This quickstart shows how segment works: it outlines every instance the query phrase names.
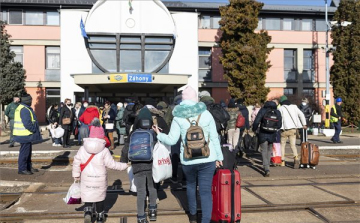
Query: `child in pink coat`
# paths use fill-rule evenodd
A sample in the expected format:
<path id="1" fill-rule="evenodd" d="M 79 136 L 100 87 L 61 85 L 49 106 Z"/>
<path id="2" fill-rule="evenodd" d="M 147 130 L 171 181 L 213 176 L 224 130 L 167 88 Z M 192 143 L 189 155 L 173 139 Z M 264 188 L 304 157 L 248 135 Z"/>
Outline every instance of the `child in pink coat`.
<path id="1" fill-rule="evenodd" d="M 97 222 L 101 223 L 105 222 L 106 215 L 104 213 L 104 204 L 108 184 L 107 179 L 107 168 L 118 170 L 124 170 L 128 167 L 126 163 L 115 162 L 109 150 L 105 147 L 104 132 L 99 120 L 94 120 L 93 125 L 91 129 L 89 138 L 85 138 L 83 146 L 79 150 L 77 154 L 74 158 L 73 165 L 72 176 L 77 180 L 81 179 L 81 199 L 85 204 L 84 213 L 85 223 L 89 223 L 92 222 L 92 218 L 94 211 L 92 206 L 96 206 Z M 93 153 L 94 155 L 83 170 L 81 171 L 80 164 L 85 164 L 91 157 Z"/>

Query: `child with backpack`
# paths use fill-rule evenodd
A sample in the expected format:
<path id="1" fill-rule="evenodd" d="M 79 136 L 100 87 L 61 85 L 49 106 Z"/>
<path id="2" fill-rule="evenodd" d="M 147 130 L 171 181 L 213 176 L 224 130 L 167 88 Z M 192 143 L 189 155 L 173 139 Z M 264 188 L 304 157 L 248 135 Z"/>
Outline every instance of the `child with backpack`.
<path id="1" fill-rule="evenodd" d="M 108 187 L 107 178 L 107 172 L 106 168 L 108 168 L 121 171 L 127 169 L 127 163 L 115 162 L 109 150 L 105 146 L 106 143 L 104 139 L 105 135 L 104 130 L 100 125 L 99 119 L 95 118 L 91 126 L 89 138 L 84 138 L 84 143 L 74 158 L 73 165 L 72 175 L 75 180 L 81 180 L 81 200 L 85 202 L 84 215 L 84 222 L 88 223 L 92 222 L 92 218 L 95 213 L 97 222 L 97 223 L 101 223 L 105 222 L 106 216 L 104 209 L 107 187 Z"/>
<path id="2" fill-rule="evenodd" d="M 151 128 L 153 124 L 153 119 L 152 114 L 148 108 L 144 107 L 139 112 L 134 122 L 133 129 L 129 136 L 130 140 L 126 142 L 122 152 L 120 162 L 126 162 L 131 161 L 131 165 L 133 169 L 134 180 L 137 190 L 137 223 L 148 223 L 146 214 L 144 210 L 147 191 L 145 190 L 148 189 L 149 195 L 148 215 L 150 221 L 156 221 L 157 215 L 157 206 L 156 202 L 157 198 L 157 191 L 152 175 L 152 167 L 153 163 L 152 158 L 152 150 L 155 144 L 156 139 L 155 132 Z M 136 156 L 132 151 L 140 148 L 143 149 L 145 145 L 146 154 L 136 158 Z"/>

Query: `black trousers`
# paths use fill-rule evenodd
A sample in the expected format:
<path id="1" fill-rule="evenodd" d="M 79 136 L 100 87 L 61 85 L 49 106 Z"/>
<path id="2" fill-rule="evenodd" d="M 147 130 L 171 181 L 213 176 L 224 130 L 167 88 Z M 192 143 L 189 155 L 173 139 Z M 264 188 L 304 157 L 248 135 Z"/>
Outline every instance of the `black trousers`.
<path id="1" fill-rule="evenodd" d="M 31 171 L 31 163 L 32 147 L 32 143 L 30 142 L 28 143 L 20 143 L 20 150 L 18 160 L 18 171 L 27 171 L 25 170 Z"/>
<path id="2" fill-rule="evenodd" d="M 63 129 L 65 130 L 63 137 L 63 146 L 69 145 L 70 144 L 70 140 L 71 130 L 67 129 Z"/>
<path id="3" fill-rule="evenodd" d="M 95 207 L 95 211 L 98 213 L 100 213 L 104 211 L 104 206 L 105 202 L 103 201 L 99 201 L 101 202 L 93 202 L 95 203 L 89 202 L 85 202 L 85 207 L 90 207 L 94 206 Z"/>

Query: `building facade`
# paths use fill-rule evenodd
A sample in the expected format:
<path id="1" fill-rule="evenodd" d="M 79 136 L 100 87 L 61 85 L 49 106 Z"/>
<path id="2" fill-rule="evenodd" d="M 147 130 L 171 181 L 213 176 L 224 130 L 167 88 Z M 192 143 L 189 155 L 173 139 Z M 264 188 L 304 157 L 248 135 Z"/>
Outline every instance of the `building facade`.
<path id="1" fill-rule="evenodd" d="M 230 99 L 219 58 L 221 54 L 219 24 L 220 17 L 219 8 L 225 3 L 213 3 L 142 1 L 111 1 L 81 0 L 72 2 L 60 0 L 47 1 L 39 0 L 35 3 L 20 3 L 14 0 L 3 0 L 1 4 L 0 19 L 8 23 L 6 28 L 11 37 L 11 48 L 16 54 L 15 61 L 22 62 L 27 74 L 26 89 L 35 99 L 33 105 L 40 121 L 45 122 L 46 107 L 70 97 L 74 101 L 81 101 L 87 98 L 93 102 L 102 103 L 105 99 L 117 102 L 131 96 L 145 97 L 172 98 L 175 92 L 185 84 L 190 84 L 202 90 L 208 90 L 217 102 Z M 267 73 L 266 86 L 270 88 L 268 99 L 285 95 L 296 97 L 307 97 L 320 107 L 325 96 L 325 7 L 303 6 L 265 5 L 259 16 L 258 30 L 263 29 L 267 30 L 272 39 L 268 47 L 273 47 L 268 59 L 272 65 Z M 334 1 L 328 11 L 330 20 L 335 11 L 338 3 Z M 85 31 L 86 39 L 80 27 L 81 20 Z M 148 82 L 143 82 L 140 78 L 150 78 Z"/>

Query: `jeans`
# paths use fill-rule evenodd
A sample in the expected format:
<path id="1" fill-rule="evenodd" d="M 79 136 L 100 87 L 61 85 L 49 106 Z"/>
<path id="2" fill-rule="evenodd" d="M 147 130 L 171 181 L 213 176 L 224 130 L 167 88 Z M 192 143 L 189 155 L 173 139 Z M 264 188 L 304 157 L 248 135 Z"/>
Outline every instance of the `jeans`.
<path id="1" fill-rule="evenodd" d="M 101 201 L 99 202 L 95 202 L 93 203 L 89 202 L 85 202 L 85 205 L 83 206 L 87 207 L 91 207 L 95 206 L 95 210 L 93 211 L 97 211 L 95 212 L 100 213 L 104 211 L 105 201 Z"/>
<path id="2" fill-rule="evenodd" d="M 341 126 L 341 121 L 339 120 L 338 122 L 334 122 L 333 124 L 335 129 L 335 133 L 333 137 L 332 136 L 332 141 L 337 142 L 341 141 L 340 140 Z"/>
<path id="3" fill-rule="evenodd" d="M 14 125 L 14 119 L 10 119 L 10 145 L 14 145 L 15 142 L 14 141 L 13 133 Z"/>
<path id="4" fill-rule="evenodd" d="M 285 160 L 285 149 L 287 140 L 289 137 L 290 146 L 293 152 L 293 157 L 298 156 L 296 145 L 296 129 L 289 129 L 291 130 L 286 130 L 282 132 L 281 133 L 281 144 L 282 160 Z"/>
<path id="5" fill-rule="evenodd" d="M 265 143 L 260 144 L 260 146 L 262 150 L 262 157 L 264 169 L 265 171 L 269 171 L 270 163 L 271 156 L 272 152 L 273 143 L 269 143 L 268 141 L 263 142 Z"/>
<path id="6" fill-rule="evenodd" d="M 29 143 L 21 143 L 19 155 L 18 160 L 18 170 L 19 172 L 28 170 L 29 172 L 31 169 L 31 162 L 32 148 L 32 144 L 31 142 Z"/>
<path id="7" fill-rule="evenodd" d="M 145 214 L 144 210 L 146 195 L 146 189 L 148 189 L 149 193 L 149 200 L 150 202 L 148 207 L 156 209 L 157 190 L 155 188 L 155 184 L 153 181 L 152 175 L 152 171 L 143 171 L 145 172 L 141 172 L 134 174 L 134 184 L 136 185 L 137 189 L 137 215 L 140 216 L 144 216 Z"/>
<path id="8" fill-rule="evenodd" d="M 57 145 L 62 144 L 62 142 L 61 138 L 54 138 L 54 143 Z"/>
<path id="9" fill-rule="evenodd" d="M 206 163 L 191 165 L 183 165 L 183 170 L 186 176 L 187 188 L 187 195 L 189 208 L 191 216 L 197 214 L 197 208 L 196 183 L 198 180 L 201 204 L 202 210 L 202 223 L 209 223 L 211 219 L 212 209 L 212 196 L 211 191 L 212 185 L 212 181 L 216 166 L 215 162 L 210 162 Z"/>

